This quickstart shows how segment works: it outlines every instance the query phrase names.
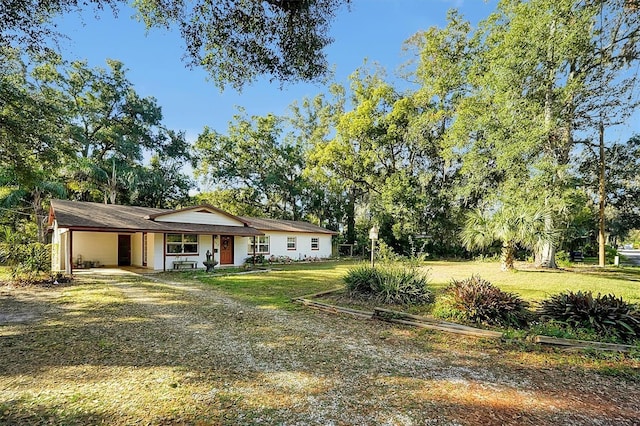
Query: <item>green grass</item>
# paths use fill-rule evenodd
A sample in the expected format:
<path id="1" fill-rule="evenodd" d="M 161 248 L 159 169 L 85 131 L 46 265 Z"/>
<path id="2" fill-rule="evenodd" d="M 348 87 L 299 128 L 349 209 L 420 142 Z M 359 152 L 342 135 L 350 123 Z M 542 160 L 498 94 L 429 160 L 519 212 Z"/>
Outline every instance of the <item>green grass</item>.
<path id="1" fill-rule="evenodd" d="M 354 262 L 326 262 L 328 263 L 306 264 L 280 265 L 268 273 L 235 274 L 223 275 L 222 271 L 210 275 L 200 271 L 192 276 L 196 279 L 226 292 L 241 300 L 264 307 L 291 309 L 297 308 L 290 303 L 292 298 L 319 292 L 344 285 L 342 278 L 349 268 L 353 266 Z"/>
<path id="2" fill-rule="evenodd" d="M 11 272 L 9 267 L 7 266 L 0 266 L 0 283 L 9 281 L 11 278 Z"/>
<path id="3" fill-rule="evenodd" d="M 516 293 L 528 301 L 540 301 L 553 294 L 569 290 L 591 291 L 595 294 L 599 293 L 606 294 L 612 293 L 632 303 L 640 303 L 640 267 L 597 268 L 585 265 L 576 267 L 571 270 L 553 270 L 535 269 L 529 264 L 518 264 L 516 270 L 512 272 L 505 272 L 501 271 L 498 263 L 482 262 L 457 262 L 435 261 L 426 263 L 425 267 L 430 268 L 431 285 L 437 289 L 442 289 L 448 285 L 452 279 L 462 279 L 467 278 L 474 274 L 478 275 L 505 291 Z"/>
<path id="4" fill-rule="evenodd" d="M 529 264 L 517 264 L 519 269 L 513 272 L 501 272 L 499 263 L 489 262 L 470 262 L 434 261 L 425 263 L 424 268 L 429 270 L 430 286 L 436 290 L 442 290 L 454 279 L 463 279 L 475 274 L 480 276 L 505 291 L 517 293 L 524 299 L 531 302 L 539 301 L 553 294 L 568 290 L 581 290 L 604 294 L 611 293 L 621 297 L 631 303 L 640 303 L 640 268 L 627 267 L 598 269 L 597 267 L 582 266 L 571 270 L 551 270 L 533 269 Z M 344 285 L 343 278 L 348 270 L 357 264 L 350 262 L 328 262 L 315 264 L 299 264 L 278 266 L 276 270 L 266 273 L 223 275 L 220 271 L 215 274 L 181 272 L 177 274 L 188 274 L 200 281 L 213 286 L 242 300 L 256 305 L 292 309 L 291 298 L 327 290 Z"/>

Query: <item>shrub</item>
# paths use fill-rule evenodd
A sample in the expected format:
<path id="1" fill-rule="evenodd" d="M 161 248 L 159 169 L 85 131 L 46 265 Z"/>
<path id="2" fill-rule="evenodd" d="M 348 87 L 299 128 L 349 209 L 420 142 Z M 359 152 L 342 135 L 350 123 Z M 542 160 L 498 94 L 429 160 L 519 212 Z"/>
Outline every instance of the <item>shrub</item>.
<path id="1" fill-rule="evenodd" d="M 258 265 L 263 265 L 267 263 L 265 256 L 261 254 L 257 254 L 256 256 L 255 254 L 255 264 Z M 247 256 L 249 257 L 245 258 L 244 263 L 247 265 L 253 265 L 254 263 L 254 256 Z"/>
<path id="2" fill-rule="evenodd" d="M 592 330 L 604 337 L 615 337 L 625 342 L 629 342 L 640 337 L 640 313 L 635 306 L 626 302 L 621 298 L 617 298 L 611 294 L 602 296 L 599 292 L 595 298 L 591 292 L 575 292 L 569 291 L 553 295 L 542 302 L 538 311 L 542 319 L 548 319 L 562 322 L 577 330 L 581 328 Z"/>
<path id="3" fill-rule="evenodd" d="M 414 267 L 406 267 L 399 265 L 383 265 L 373 268 L 367 265 L 362 265 L 351 269 L 344 278 L 348 291 L 352 294 L 359 294 L 372 297 L 381 303 L 392 304 L 417 304 L 428 303 L 432 301 L 432 294 L 428 287 L 428 274 Z"/>
<path id="4" fill-rule="evenodd" d="M 608 264 L 613 264 L 615 260 L 615 256 L 618 256 L 619 254 L 616 248 L 612 247 L 613 246 L 606 245 L 605 248 L 605 262 Z"/>
<path id="5" fill-rule="evenodd" d="M 19 244 L 9 243 L 2 243 L 0 246 L 0 258 L 11 267 L 12 280 L 17 281 L 33 281 L 41 273 L 47 273 L 51 271 L 51 246 L 40 243 Z"/>
<path id="6" fill-rule="evenodd" d="M 556 253 L 555 258 L 558 265 L 564 267 L 572 266 L 571 265 L 571 258 L 570 253 L 569 253 L 565 251 L 561 250 L 557 252 Z"/>
<path id="7" fill-rule="evenodd" d="M 472 322 L 503 326 L 513 326 L 518 327 L 526 325 L 532 314 L 527 310 L 528 304 L 515 294 L 502 291 L 477 275 L 463 280 L 453 280 L 446 290 L 445 296 L 438 305 L 438 309 L 433 314 L 447 318 L 460 319 Z"/>
<path id="8" fill-rule="evenodd" d="M 362 264 L 349 270 L 344 278 L 347 290 L 351 293 L 356 293 L 370 295 L 374 293 L 378 287 L 379 280 L 377 272 L 377 269 L 371 267 L 365 264 Z"/>
<path id="9" fill-rule="evenodd" d="M 381 303 L 394 304 L 420 304 L 432 302 L 432 294 L 428 287 L 428 277 L 426 273 L 414 267 L 405 267 L 400 265 L 394 266 L 380 266 L 377 276 L 378 280 L 378 287 L 376 292 L 377 298 Z"/>

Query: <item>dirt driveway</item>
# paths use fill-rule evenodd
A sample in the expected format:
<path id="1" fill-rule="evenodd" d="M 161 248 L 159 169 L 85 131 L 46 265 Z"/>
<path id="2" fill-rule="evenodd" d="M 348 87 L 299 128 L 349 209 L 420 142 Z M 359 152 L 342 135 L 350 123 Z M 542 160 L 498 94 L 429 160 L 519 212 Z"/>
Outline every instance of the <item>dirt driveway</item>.
<path id="1" fill-rule="evenodd" d="M 625 378 L 624 371 L 612 370 L 605 356 L 591 360 L 582 354 L 555 354 L 548 351 L 524 350 L 515 344 L 498 346 L 439 333 L 421 332 L 372 321 L 300 309 L 288 311 L 245 305 L 201 284 L 161 282 L 133 276 L 97 276 L 61 289 L 0 289 L 0 424 L 128 424 L 171 425 L 175 424 L 400 425 L 465 425 L 494 424 L 533 425 L 555 424 L 640 425 L 640 385 L 632 378 Z M 638 362 L 629 360 L 628 368 L 639 368 Z"/>

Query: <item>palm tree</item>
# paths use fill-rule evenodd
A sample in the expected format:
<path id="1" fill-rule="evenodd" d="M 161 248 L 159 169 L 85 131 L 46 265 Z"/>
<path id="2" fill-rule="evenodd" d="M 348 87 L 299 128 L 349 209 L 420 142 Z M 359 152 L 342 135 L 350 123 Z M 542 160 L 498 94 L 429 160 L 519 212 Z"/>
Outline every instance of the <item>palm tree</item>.
<path id="1" fill-rule="evenodd" d="M 538 210 L 531 212 L 511 206 L 502 205 L 497 211 L 483 210 L 475 210 L 467 214 L 464 227 L 461 233 L 462 243 L 468 249 L 485 249 L 498 240 L 502 243 L 501 258 L 501 270 L 506 271 L 514 270 L 515 252 L 518 244 L 532 249 L 550 238 L 545 234 L 544 225 L 546 214 Z"/>

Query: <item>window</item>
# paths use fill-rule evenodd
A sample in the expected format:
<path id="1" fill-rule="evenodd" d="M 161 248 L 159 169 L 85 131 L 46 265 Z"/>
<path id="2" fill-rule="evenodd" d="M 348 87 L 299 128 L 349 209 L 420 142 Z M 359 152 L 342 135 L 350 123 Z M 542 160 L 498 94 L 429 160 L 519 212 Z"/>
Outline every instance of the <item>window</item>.
<path id="1" fill-rule="evenodd" d="M 255 254 L 269 254 L 269 236 L 259 236 L 255 238 Z M 248 253 L 253 255 L 254 251 L 254 238 L 249 239 Z"/>
<path id="2" fill-rule="evenodd" d="M 296 250 L 296 237 L 287 237 L 287 250 Z"/>
<path id="3" fill-rule="evenodd" d="M 166 237 L 167 244 L 166 245 L 166 250 L 167 254 L 198 254 L 198 236 L 191 234 L 167 234 Z"/>
<path id="4" fill-rule="evenodd" d="M 312 237 L 311 240 L 311 249 L 314 250 L 319 250 L 319 238 L 317 237 Z"/>

